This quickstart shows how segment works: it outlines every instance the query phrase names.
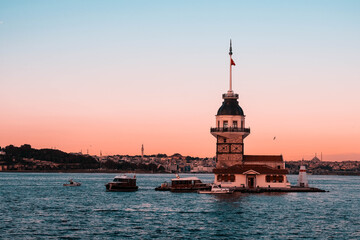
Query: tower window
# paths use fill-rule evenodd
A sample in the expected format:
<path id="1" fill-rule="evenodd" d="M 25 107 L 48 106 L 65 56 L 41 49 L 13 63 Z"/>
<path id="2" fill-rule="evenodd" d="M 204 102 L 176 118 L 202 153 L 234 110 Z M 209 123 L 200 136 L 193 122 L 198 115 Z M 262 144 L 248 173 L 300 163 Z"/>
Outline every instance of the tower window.
<path id="1" fill-rule="evenodd" d="M 233 127 L 236 128 L 238 127 L 238 125 L 237 121 L 233 121 Z"/>
<path id="2" fill-rule="evenodd" d="M 220 121 L 217 122 L 217 126 L 219 129 L 220 125 Z"/>
<path id="3" fill-rule="evenodd" d="M 223 121 L 223 128 L 227 128 L 228 126 L 228 121 Z"/>

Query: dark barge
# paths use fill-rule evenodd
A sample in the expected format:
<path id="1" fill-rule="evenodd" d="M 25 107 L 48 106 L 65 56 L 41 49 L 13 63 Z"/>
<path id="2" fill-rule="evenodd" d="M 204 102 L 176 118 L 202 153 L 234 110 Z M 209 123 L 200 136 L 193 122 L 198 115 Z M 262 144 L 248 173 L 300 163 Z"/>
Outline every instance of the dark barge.
<path id="1" fill-rule="evenodd" d="M 138 190 L 138 186 L 136 184 L 136 177 L 131 178 L 125 175 L 121 176 L 116 176 L 113 181 L 106 184 L 106 191 L 123 192 L 133 192 Z"/>

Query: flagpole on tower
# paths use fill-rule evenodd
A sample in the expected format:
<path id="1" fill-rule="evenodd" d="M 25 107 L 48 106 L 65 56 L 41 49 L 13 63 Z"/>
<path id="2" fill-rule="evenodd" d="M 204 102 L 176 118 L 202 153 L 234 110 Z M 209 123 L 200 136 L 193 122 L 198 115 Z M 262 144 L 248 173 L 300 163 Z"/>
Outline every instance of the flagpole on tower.
<path id="1" fill-rule="evenodd" d="M 228 93 L 229 95 L 233 95 L 232 86 L 232 68 L 233 64 L 235 67 L 235 63 L 232 58 L 232 43 L 230 38 L 230 47 L 229 51 L 230 61 L 230 87 Z"/>
<path id="2" fill-rule="evenodd" d="M 229 51 L 230 61 L 230 85 L 229 92 L 232 92 L 232 43 L 230 38 L 230 47 Z"/>

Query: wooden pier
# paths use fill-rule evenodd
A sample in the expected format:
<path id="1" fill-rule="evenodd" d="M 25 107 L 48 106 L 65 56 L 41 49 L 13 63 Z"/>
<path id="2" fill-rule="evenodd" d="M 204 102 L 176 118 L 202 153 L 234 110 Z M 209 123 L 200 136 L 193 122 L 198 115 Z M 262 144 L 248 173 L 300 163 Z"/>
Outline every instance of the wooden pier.
<path id="1" fill-rule="evenodd" d="M 236 192 L 249 193 L 256 193 L 275 192 L 328 192 L 328 191 L 317 188 L 309 187 L 299 187 L 293 186 L 289 188 L 244 188 L 242 187 L 238 188 L 234 188 L 235 193 Z"/>

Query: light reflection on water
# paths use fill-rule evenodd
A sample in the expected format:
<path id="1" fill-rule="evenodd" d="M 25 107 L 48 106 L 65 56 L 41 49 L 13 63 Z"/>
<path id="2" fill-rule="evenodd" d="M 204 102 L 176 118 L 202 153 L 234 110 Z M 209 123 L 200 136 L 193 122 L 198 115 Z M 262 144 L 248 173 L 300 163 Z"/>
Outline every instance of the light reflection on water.
<path id="1" fill-rule="evenodd" d="M 346 176 L 309 176 L 310 185 L 331 191 L 326 193 L 277 193 L 218 195 L 183 193 L 158 192 L 153 190 L 158 185 L 173 178 L 173 174 L 137 174 L 139 192 L 105 192 L 104 184 L 112 179 L 115 174 L 76 174 L 54 173 L 0 173 L 0 236 L 4 239 L 39 239 L 58 238 L 81 239 L 115 239 L 128 238 L 149 239 L 153 238 L 212 239 L 246 239 L 313 238 L 360 239 L 359 216 L 360 177 Z M 71 178 L 82 183 L 81 187 L 65 187 L 61 185 Z M 197 176 L 205 182 L 213 182 L 213 174 L 203 174 Z M 295 185 L 297 176 L 290 176 L 289 180 Z"/>

